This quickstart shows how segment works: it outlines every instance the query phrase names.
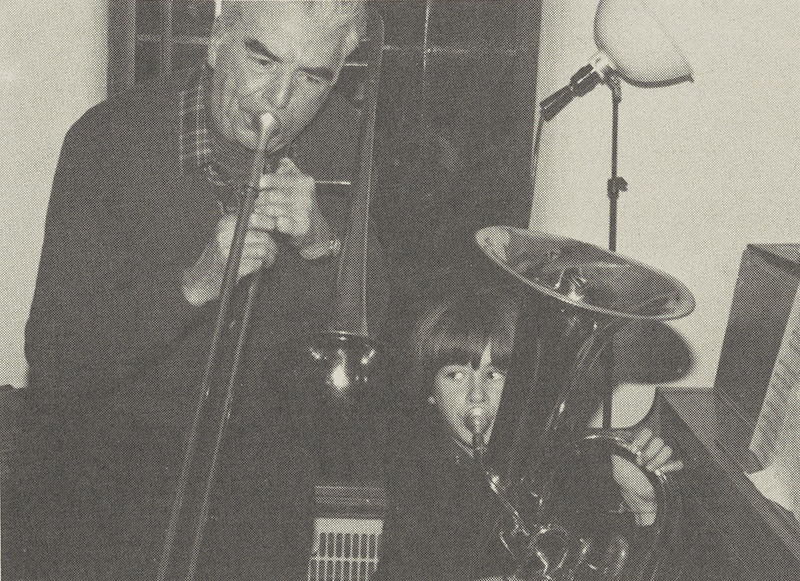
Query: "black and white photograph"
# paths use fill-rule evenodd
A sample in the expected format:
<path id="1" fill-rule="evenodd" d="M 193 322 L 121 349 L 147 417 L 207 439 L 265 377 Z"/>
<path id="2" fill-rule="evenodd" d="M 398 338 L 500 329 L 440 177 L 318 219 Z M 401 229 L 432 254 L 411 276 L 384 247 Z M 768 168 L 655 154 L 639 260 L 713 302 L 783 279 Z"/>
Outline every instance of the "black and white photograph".
<path id="1" fill-rule="evenodd" d="M 4 211 L 0 240 L 0 578 L 4 581 L 790 581 L 800 579 L 800 6 L 796 0 L 139 0 L 5 0 L 0 41 L 0 178 Z"/>

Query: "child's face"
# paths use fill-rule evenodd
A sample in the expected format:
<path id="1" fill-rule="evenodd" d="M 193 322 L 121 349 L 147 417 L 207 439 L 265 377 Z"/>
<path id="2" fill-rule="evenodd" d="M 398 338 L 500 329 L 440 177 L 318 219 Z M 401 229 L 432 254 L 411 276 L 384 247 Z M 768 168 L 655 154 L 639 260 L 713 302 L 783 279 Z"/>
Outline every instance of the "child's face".
<path id="1" fill-rule="evenodd" d="M 491 361 L 491 342 L 484 349 L 477 369 L 469 364 L 450 364 L 439 369 L 434 378 L 433 397 L 442 416 L 456 436 L 467 445 L 472 445 L 472 434 L 465 424 L 465 419 L 469 410 L 475 407 L 480 407 L 485 409 L 490 419 L 489 426 L 484 436 L 486 443 L 489 440 L 499 405 L 506 377 L 506 371 L 496 368 Z"/>

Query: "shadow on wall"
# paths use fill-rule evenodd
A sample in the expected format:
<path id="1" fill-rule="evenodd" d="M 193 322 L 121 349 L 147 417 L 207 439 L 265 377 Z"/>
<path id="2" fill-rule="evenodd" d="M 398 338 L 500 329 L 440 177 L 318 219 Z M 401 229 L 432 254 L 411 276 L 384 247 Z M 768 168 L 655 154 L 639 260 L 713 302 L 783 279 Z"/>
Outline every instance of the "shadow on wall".
<path id="1" fill-rule="evenodd" d="M 614 345 L 615 367 L 615 378 L 618 383 L 662 384 L 677 381 L 687 376 L 694 365 L 694 356 L 687 342 L 670 325 L 656 321 L 632 321 L 615 336 Z"/>

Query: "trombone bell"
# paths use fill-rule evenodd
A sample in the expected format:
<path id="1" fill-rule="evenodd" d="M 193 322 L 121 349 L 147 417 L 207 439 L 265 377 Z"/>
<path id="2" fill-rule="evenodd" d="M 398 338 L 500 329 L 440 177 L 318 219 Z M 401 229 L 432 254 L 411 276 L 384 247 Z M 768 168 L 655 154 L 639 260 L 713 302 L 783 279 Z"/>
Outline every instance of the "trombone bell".
<path id="1" fill-rule="evenodd" d="M 371 379 L 379 361 L 376 342 L 366 337 L 346 332 L 329 331 L 315 334 L 309 337 L 306 348 L 312 362 L 325 389 L 324 397 L 336 405 L 349 405 L 363 401 L 364 396 L 371 386 Z"/>

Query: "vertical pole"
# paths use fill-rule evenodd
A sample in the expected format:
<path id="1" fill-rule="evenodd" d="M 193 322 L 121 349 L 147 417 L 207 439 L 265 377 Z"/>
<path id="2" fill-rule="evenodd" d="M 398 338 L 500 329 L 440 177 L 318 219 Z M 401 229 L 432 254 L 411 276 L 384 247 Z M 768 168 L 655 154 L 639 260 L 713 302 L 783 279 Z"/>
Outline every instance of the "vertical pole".
<path id="1" fill-rule="evenodd" d="M 612 92 L 612 132 L 611 155 L 611 177 L 608 182 L 607 187 L 607 191 L 610 203 L 609 222 L 609 249 L 616 252 L 617 234 L 617 204 L 620 191 L 625 191 L 627 187 L 625 180 L 617 175 L 618 143 L 619 104 L 621 101 L 621 83 L 619 78 L 612 74 L 608 76 L 607 82 Z"/>
<path id="2" fill-rule="evenodd" d="M 109 35 L 108 39 L 109 47 L 109 55 L 107 89 L 107 95 L 111 96 L 134 86 L 135 80 L 136 19 L 136 0 L 116 0 L 109 3 Z"/>
<path id="3" fill-rule="evenodd" d="M 159 2 L 160 16 L 159 47 L 159 76 L 164 77 L 171 73 L 172 66 L 173 16 L 171 0 L 162 0 Z"/>
<path id="4" fill-rule="evenodd" d="M 540 2 L 517 2 L 515 22 L 515 49 L 518 55 L 514 75 L 514 99 L 516 103 L 514 112 L 519 122 L 514 125 L 513 143 L 516 157 L 513 168 L 516 178 L 514 183 L 520 193 L 515 196 L 511 215 L 513 224 L 533 228 L 533 201 L 535 194 L 536 167 L 538 163 L 538 144 L 540 138 L 536 135 L 542 131 L 543 120 L 540 115 L 537 123 L 537 107 L 531 107 L 530 96 L 536 94 L 536 81 L 542 6 Z"/>
<path id="5" fill-rule="evenodd" d="M 607 184 L 607 191 L 609 199 L 609 248 L 612 252 L 616 252 L 617 242 L 617 222 L 618 200 L 620 191 L 625 191 L 627 187 L 625 180 L 617 175 L 619 106 L 621 99 L 621 80 L 615 75 L 609 74 L 606 81 L 611 90 L 612 98 L 611 169 L 611 176 Z M 604 364 L 605 373 L 604 383 L 605 391 L 603 398 L 602 426 L 605 430 L 611 427 L 614 384 L 613 372 L 614 366 L 613 339 L 609 339 L 608 347 L 605 351 Z"/>
<path id="6" fill-rule="evenodd" d="M 435 192 L 430 188 L 431 176 L 433 169 L 431 164 L 433 147 L 431 143 L 433 136 L 427 102 L 429 91 L 430 43 L 430 23 L 433 6 L 433 0 L 426 0 L 423 36 L 421 71 L 421 85 L 419 95 L 419 119 L 422 142 L 421 150 L 422 154 L 422 196 L 430 202 Z"/>
<path id="7" fill-rule="evenodd" d="M 420 97 L 420 111 L 422 128 L 424 129 L 428 122 L 428 118 L 426 106 L 426 101 L 428 92 L 430 49 L 430 22 L 433 5 L 433 0 L 426 0 L 422 52 L 422 77 Z"/>

